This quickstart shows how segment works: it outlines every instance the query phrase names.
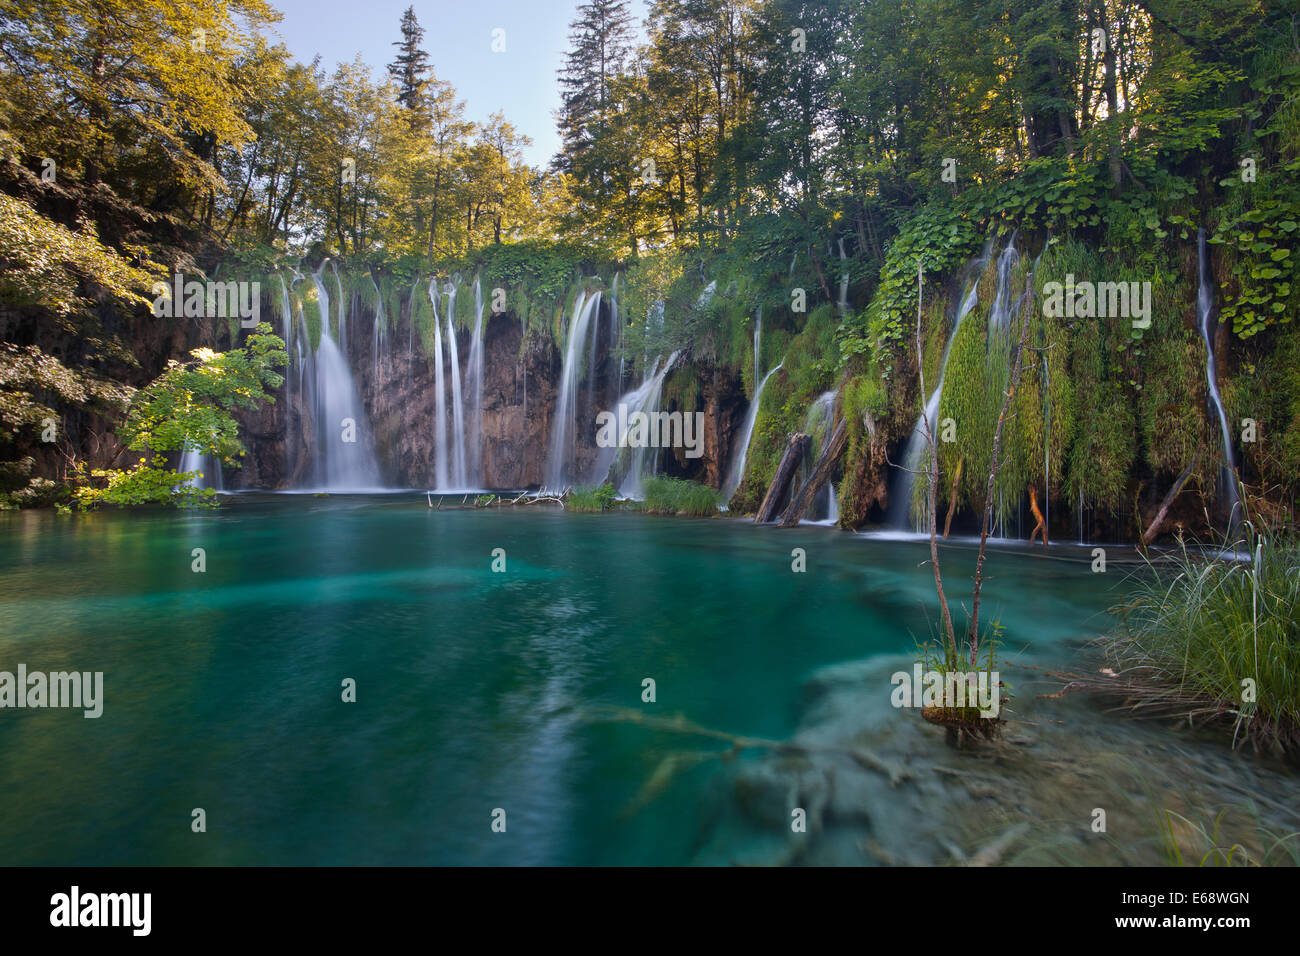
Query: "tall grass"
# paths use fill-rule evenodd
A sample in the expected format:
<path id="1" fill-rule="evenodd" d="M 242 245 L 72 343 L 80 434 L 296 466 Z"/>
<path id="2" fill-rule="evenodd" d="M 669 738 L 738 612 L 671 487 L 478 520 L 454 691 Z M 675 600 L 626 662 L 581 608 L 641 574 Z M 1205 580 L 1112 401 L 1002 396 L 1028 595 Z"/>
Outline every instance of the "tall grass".
<path id="1" fill-rule="evenodd" d="M 609 509 L 615 498 L 615 490 L 609 483 L 600 485 L 575 487 L 568 494 L 565 501 L 566 508 L 571 511 L 588 512 L 602 512 Z"/>
<path id="2" fill-rule="evenodd" d="M 1132 599 L 1115 609 L 1123 616 L 1124 628 L 1108 645 L 1126 680 L 1134 708 L 1176 713 L 1189 719 L 1232 721 L 1234 743 L 1247 738 L 1263 749 L 1300 753 L 1300 539 L 1293 534 L 1261 534 L 1247 525 L 1250 561 L 1224 561 L 1184 546 L 1167 558 L 1150 561 L 1150 574 L 1141 580 Z"/>
<path id="3" fill-rule="evenodd" d="M 718 507 L 718 493 L 715 489 L 688 481 L 665 477 L 654 477 L 645 481 L 643 489 L 646 509 L 650 513 L 673 514 L 683 514 L 693 516 L 708 516 L 716 514 Z"/>

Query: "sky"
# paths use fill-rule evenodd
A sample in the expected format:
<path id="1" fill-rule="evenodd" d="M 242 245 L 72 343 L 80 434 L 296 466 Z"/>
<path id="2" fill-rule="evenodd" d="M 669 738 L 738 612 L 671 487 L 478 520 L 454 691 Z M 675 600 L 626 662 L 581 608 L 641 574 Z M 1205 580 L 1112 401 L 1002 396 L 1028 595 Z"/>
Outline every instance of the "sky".
<path id="1" fill-rule="evenodd" d="M 423 45 L 439 79 L 450 82 L 466 105 L 466 118 L 483 123 L 494 111 L 503 110 L 508 121 L 534 141 L 525 151 L 525 160 L 534 165 L 546 165 L 560 144 L 553 115 L 560 102 L 555 72 L 563 65 L 570 28 L 579 0 L 360 0 L 271 0 L 284 19 L 272 27 L 295 58 L 307 64 L 318 53 L 327 72 L 340 62 L 353 60 L 359 52 L 378 80 L 383 77 L 397 50 L 390 44 L 399 39 L 402 13 L 411 5 L 425 33 Z M 639 36 L 646 0 L 630 0 L 629 7 Z M 493 29 L 504 29 L 505 52 L 493 53 Z"/>

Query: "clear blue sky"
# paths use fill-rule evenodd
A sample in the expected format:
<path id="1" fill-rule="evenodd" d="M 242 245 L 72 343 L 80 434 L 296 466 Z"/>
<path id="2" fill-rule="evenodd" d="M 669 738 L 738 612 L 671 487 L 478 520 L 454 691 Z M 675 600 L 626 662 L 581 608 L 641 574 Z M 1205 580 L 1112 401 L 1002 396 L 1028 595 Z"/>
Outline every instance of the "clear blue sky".
<path id="1" fill-rule="evenodd" d="M 534 141 L 525 156 L 534 166 L 548 163 L 558 145 L 553 112 L 560 105 L 556 76 L 567 50 L 569 28 L 580 0 L 414 0 L 271 0 L 285 18 L 273 27 L 295 58 L 306 63 L 319 53 L 327 70 L 360 54 L 378 79 L 396 52 L 391 44 L 400 38 L 400 20 L 405 9 L 412 5 L 425 34 L 424 45 L 438 77 L 454 85 L 470 119 L 484 122 L 493 111 L 503 110 L 508 120 Z M 646 11 L 646 0 L 629 0 L 637 34 Z M 505 29 L 506 52 L 492 53 L 492 30 Z"/>

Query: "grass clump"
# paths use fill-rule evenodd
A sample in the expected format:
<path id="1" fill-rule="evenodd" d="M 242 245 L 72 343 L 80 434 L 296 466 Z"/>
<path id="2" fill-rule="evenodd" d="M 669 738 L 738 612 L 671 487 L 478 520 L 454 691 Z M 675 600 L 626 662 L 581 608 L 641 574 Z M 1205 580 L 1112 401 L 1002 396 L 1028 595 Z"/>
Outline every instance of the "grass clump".
<path id="1" fill-rule="evenodd" d="M 718 512 L 718 494 L 715 489 L 689 481 L 665 477 L 652 477 L 643 484 L 646 512 L 664 514 L 683 514 L 691 516 L 710 516 Z"/>
<path id="2" fill-rule="evenodd" d="M 1115 610 L 1123 615 L 1124 630 L 1107 644 L 1131 704 L 1135 709 L 1175 714 L 1193 721 L 1232 721 L 1234 742 L 1249 738 L 1257 748 L 1295 755 L 1300 752 L 1300 539 L 1291 535 L 1262 535 L 1249 528 L 1250 561 L 1223 561 L 1183 547 L 1167 559 L 1151 562 L 1151 571 L 1128 602 Z"/>
<path id="3" fill-rule="evenodd" d="M 606 483 L 600 485 L 575 487 L 569 493 L 566 500 L 566 506 L 570 511 L 589 512 L 601 512 L 611 509 L 616 493 L 612 485 Z"/>

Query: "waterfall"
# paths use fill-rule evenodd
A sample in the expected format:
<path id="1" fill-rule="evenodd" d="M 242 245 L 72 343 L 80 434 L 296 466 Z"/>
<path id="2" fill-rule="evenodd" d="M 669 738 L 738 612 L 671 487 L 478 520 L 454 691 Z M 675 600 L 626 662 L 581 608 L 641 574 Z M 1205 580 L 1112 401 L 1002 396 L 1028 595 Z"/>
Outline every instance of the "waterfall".
<path id="1" fill-rule="evenodd" d="M 285 343 L 285 352 L 291 364 L 295 356 L 293 331 L 294 317 L 289 287 L 282 276 L 277 271 L 277 277 L 281 285 L 282 337 Z M 293 386 L 294 380 L 291 367 L 286 366 L 284 373 L 285 407 L 285 454 L 286 462 L 291 469 L 294 461 L 294 431 L 289 424 L 290 411 L 293 407 Z M 301 356 L 298 360 L 301 374 Z M 300 341 L 297 349 L 302 350 Z"/>
<path id="2" fill-rule="evenodd" d="M 1213 343 L 1218 324 L 1213 314 L 1213 292 L 1211 286 L 1208 250 L 1205 231 L 1202 227 L 1198 232 L 1198 263 L 1199 269 L 1198 312 L 1199 326 L 1206 349 L 1206 372 L 1209 396 L 1219 421 L 1223 445 L 1224 463 L 1221 467 L 1220 482 L 1229 505 L 1228 532 L 1231 539 L 1235 539 L 1235 533 L 1241 517 L 1234 450 L 1230 430 L 1217 383 L 1217 365 Z"/>
<path id="3" fill-rule="evenodd" d="M 381 352 L 387 341 L 387 320 L 382 293 L 372 274 L 371 281 L 376 295 L 376 311 L 374 323 L 372 348 L 374 369 L 373 378 L 376 388 L 378 383 Z"/>
<path id="4" fill-rule="evenodd" d="M 368 490 L 380 487 L 378 469 L 371 444 L 368 420 L 356 389 L 346 360 L 328 331 L 322 327 L 320 342 L 314 357 L 315 372 L 314 379 L 313 413 L 316 442 L 313 472 L 316 488 L 329 491 Z"/>
<path id="5" fill-rule="evenodd" d="M 212 488 L 218 491 L 224 491 L 223 477 L 220 464 L 213 455 L 187 449 L 182 454 L 177 471 L 182 472 L 201 472 L 200 476 L 186 481 L 183 485 L 199 489 Z"/>
<path id="6" fill-rule="evenodd" d="M 1019 309 L 1021 298 L 1013 293 L 1009 281 L 1011 273 L 1019 260 L 1019 255 L 1015 247 L 1016 232 L 1013 231 L 1007 245 L 999 257 L 997 265 L 997 279 L 994 298 L 991 306 L 988 323 L 990 331 L 1002 332 L 1006 330 Z"/>
<path id="7" fill-rule="evenodd" d="M 760 381 L 760 367 L 762 320 L 762 306 L 761 304 L 756 308 L 755 319 L 754 346 L 753 375 L 753 379 L 756 383 Z"/>
<path id="8" fill-rule="evenodd" d="M 338 295 L 338 313 L 337 317 L 338 341 L 340 351 L 347 355 L 347 321 L 348 313 L 347 304 L 336 265 L 332 260 L 330 264 L 335 278 Z"/>
<path id="9" fill-rule="evenodd" d="M 992 248 L 990 239 L 981 253 L 968 268 L 971 273 L 967 289 L 959 305 L 952 328 L 947 340 L 940 367 L 939 378 L 911 432 L 902 457 L 902 466 L 891 494 L 887 518 L 890 525 L 901 528 L 911 527 L 911 499 L 917 471 L 921 469 L 928 447 L 925 436 L 927 424 L 932 436 L 934 430 L 941 397 L 944 375 L 953 343 L 962 320 L 977 305 L 979 278 Z M 1001 291 L 1000 285 L 994 300 Z M 1009 241 L 1007 249 L 1013 248 Z"/>
<path id="10" fill-rule="evenodd" d="M 619 403 L 627 406 L 629 421 L 634 413 L 641 412 L 652 415 L 659 410 L 663 382 L 681 354 L 680 350 L 672 353 L 639 388 L 621 397 Z M 619 492 L 623 497 L 641 498 L 644 480 L 657 472 L 660 448 L 632 447 L 628 468 L 619 487 Z M 619 445 L 624 447 L 626 434 L 620 436 Z"/>
<path id="11" fill-rule="evenodd" d="M 452 411 L 453 434 L 452 455 L 453 471 L 452 476 L 453 486 L 457 489 L 466 489 L 469 485 L 466 470 L 466 441 L 464 409 L 455 325 L 455 303 L 457 292 L 455 281 L 450 280 L 447 287 L 448 296 L 446 329 L 453 400 Z"/>
<path id="12" fill-rule="evenodd" d="M 742 426 L 740 441 L 733 455 L 733 463 L 723 487 L 722 495 L 723 501 L 728 501 L 743 480 L 748 448 L 756 422 L 763 390 L 771 376 L 782 367 L 783 363 L 779 363 L 765 375 L 756 389 Z"/>
<path id="13" fill-rule="evenodd" d="M 484 307 L 480 279 L 476 275 L 474 283 L 475 309 L 475 323 L 472 335 L 467 372 L 467 385 L 471 399 L 471 410 L 468 452 L 468 474 L 470 483 L 479 487 L 483 486 L 482 463 L 482 426 L 484 370 Z"/>
<path id="14" fill-rule="evenodd" d="M 441 325 L 438 309 L 437 277 L 429 279 L 428 292 L 434 315 L 435 414 L 435 490 L 449 490 L 449 478 L 445 391 Z"/>
<path id="15" fill-rule="evenodd" d="M 546 487 L 557 492 L 564 487 L 564 481 L 577 479 L 573 469 L 576 438 L 577 389 L 579 385 L 583 350 L 593 314 L 597 311 L 601 296 L 600 291 L 589 296 L 584 292 L 579 292 L 569 327 L 559 393 L 555 409 L 551 445 L 546 478 Z"/>
<path id="16" fill-rule="evenodd" d="M 819 457 L 826 441 L 831 437 L 832 414 L 838 390 L 832 390 L 823 393 L 813 402 L 806 417 L 804 431 L 815 438 L 816 444 L 801 465 L 801 483 L 811 476 L 812 466 Z M 818 493 L 817 497 L 809 506 L 807 517 L 825 512 L 826 517 L 813 523 L 838 523 L 838 515 L 835 511 L 837 507 L 832 486 L 828 481 Z"/>
<path id="17" fill-rule="evenodd" d="M 611 394 L 617 393 L 622 384 L 625 372 L 625 358 L 622 352 L 622 323 L 620 315 L 618 297 L 619 274 L 615 273 L 611 287 L 610 320 L 610 334 L 609 345 L 610 349 L 619 349 L 617 376 L 613 383 Z"/>
<path id="18" fill-rule="evenodd" d="M 311 276 L 319 301 L 322 321 L 319 344 L 311 358 L 304 385 L 310 392 L 314 441 L 312 468 L 312 479 L 315 488 L 326 491 L 370 490 L 379 487 L 380 481 L 367 417 L 345 357 L 333 337 L 330 327 L 330 298 L 322 279 L 323 263 Z M 340 311 L 340 328 L 345 328 L 346 320 Z"/>

